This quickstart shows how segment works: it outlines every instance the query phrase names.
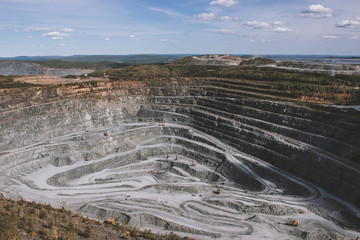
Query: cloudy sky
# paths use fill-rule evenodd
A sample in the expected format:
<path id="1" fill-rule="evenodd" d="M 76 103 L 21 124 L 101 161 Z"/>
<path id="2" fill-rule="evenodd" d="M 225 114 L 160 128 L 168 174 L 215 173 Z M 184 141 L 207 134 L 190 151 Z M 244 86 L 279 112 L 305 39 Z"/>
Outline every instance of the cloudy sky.
<path id="1" fill-rule="evenodd" d="M 0 57 L 47 55 L 102 54 L 135 54 L 150 53 L 154 54 L 175 53 L 197 54 L 210 53 L 257 54 L 321 54 L 344 55 L 360 55 L 360 0 L 354 0 L 0 0 Z"/>

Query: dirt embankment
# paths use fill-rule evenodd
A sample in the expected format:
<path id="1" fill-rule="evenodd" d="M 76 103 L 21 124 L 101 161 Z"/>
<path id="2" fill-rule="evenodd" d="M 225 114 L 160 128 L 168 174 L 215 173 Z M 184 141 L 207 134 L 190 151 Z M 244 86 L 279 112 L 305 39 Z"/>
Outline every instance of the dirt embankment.
<path id="1" fill-rule="evenodd" d="M 108 81 L 108 79 L 106 78 L 82 78 L 80 77 L 75 79 L 69 78 L 63 78 L 58 76 L 48 75 L 41 75 L 37 76 L 30 76 L 15 78 L 14 81 L 17 82 L 24 82 L 37 85 L 55 85 L 59 84 L 76 83 L 82 83 L 92 81 Z"/>

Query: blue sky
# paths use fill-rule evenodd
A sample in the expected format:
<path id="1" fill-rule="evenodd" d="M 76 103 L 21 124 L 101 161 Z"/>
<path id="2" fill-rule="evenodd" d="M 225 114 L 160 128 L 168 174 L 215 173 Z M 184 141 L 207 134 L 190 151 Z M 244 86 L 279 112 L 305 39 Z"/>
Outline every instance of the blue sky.
<path id="1" fill-rule="evenodd" d="M 343 55 L 360 55 L 360 0 L 205 0 L 0 0 L 0 57 L 48 55 L 103 54 L 171 54 L 175 53 L 198 54 L 212 53 L 255 54 L 320 54 Z"/>

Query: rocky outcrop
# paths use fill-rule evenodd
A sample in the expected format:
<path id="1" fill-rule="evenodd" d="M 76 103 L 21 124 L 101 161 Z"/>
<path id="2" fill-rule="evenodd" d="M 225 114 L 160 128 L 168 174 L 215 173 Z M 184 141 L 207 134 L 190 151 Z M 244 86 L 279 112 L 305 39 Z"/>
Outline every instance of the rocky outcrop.
<path id="1" fill-rule="evenodd" d="M 216 65 L 227 66 L 225 65 L 235 66 L 240 65 L 244 59 L 240 57 L 237 57 L 229 55 L 203 55 L 205 56 L 191 57 L 190 62 L 191 65 Z"/>
<path id="2" fill-rule="evenodd" d="M 94 71 L 90 69 L 62 69 L 48 68 L 36 63 L 31 62 L 13 61 L 0 61 L 0 75 L 8 76 L 11 75 L 20 75 L 24 76 L 35 75 L 51 75 L 58 76 L 62 77 L 70 75 L 77 75 L 86 74 Z"/>

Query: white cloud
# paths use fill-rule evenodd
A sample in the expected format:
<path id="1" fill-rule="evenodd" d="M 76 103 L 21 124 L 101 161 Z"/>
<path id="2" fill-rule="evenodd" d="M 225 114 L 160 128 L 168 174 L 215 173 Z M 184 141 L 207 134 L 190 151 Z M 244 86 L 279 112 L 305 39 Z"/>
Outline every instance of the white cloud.
<path id="1" fill-rule="evenodd" d="M 132 34 L 128 36 L 130 37 L 128 38 L 136 38 L 136 35 Z"/>
<path id="2" fill-rule="evenodd" d="M 111 39 L 107 37 L 103 39 L 106 41 L 109 41 Z"/>
<path id="3" fill-rule="evenodd" d="M 336 27 L 341 28 L 349 28 L 360 27 L 360 17 L 355 17 L 355 18 L 347 20 L 343 20 L 337 23 L 336 26 Z"/>
<path id="4" fill-rule="evenodd" d="M 212 20 L 216 18 L 216 16 L 212 13 L 200 13 L 202 14 L 195 15 L 193 16 L 199 20 L 206 21 Z"/>
<path id="5" fill-rule="evenodd" d="M 61 40 L 65 38 L 61 36 L 52 36 L 54 37 L 49 37 L 53 40 Z"/>
<path id="6" fill-rule="evenodd" d="M 60 44 L 54 44 L 54 46 L 66 47 L 65 46 L 67 45 L 63 43 L 58 43 Z"/>
<path id="7" fill-rule="evenodd" d="M 54 31 L 53 32 L 49 32 L 41 35 L 41 36 L 46 37 L 66 37 L 70 35 L 66 33 L 62 33 Z"/>
<path id="8" fill-rule="evenodd" d="M 276 27 L 271 30 L 275 32 L 280 32 L 278 33 L 283 32 L 290 32 L 292 31 L 288 28 L 284 27 Z"/>
<path id="9" fill-rule="evenodd" d="M 274 20 L 273 25 L 283 25 L 284 23 L 280 21 L 275 21 Z"/>
<path id="10" fill-rule="evenodd" d="M 219 20 L 224 21 L 232 21 L 232 18 L 228 16 L 223 16 L 219 18 L 221 19 Z"/>
<path id="11" fill-rule="evenodd" d="M 237 0 L 213 0 L 215 1 L 211 1 L 210 4 L 211 5 L 217 5 L 226 7 L 230 7 L 235 5 L 239 3 L 238 2 Z"/>
<path id="12" fill-rule="evenodd" d="M 65 38 L 63 37 L 66 37 L 71 36 L 67 33 L 63 33 L 54 31 L 52 32 L 45 33 L 40 36 L 45 37 L 49 37 L 53 40 L 61 40 Z"/>
<path id="13" fill-rule="evenodd" d="M 231 29 L 220 29 L 216 31 L 217 33 L 232 34 L 236 34 L 236 31 Z"/>
<path id="14" fill-rule="evenodd" d="M 74 32 L 74 30 L 70 28 L 64 28 L 64 32 L 69 32 L 67 33 Z"/>
<path id="15" fill-rule="evenodd" d="M 246 21 L 246 22 L 242 24 L 248 28 L 259 30 L 271 31 L 279 33 L 291 32 L 292 30 L 288 28 L 283 26 L 285 24 L 279 21 L 275 21 L 271 24 L 267 23 L 268 22 L 250 21 Z"/>
<path id="16" fill-rule="evenodd" d="M 258 29 L 266 29 L 270 28 L 270 24 L 269 24 L 265 22 L 252 21 L 248 21 L 244 23 L 245 26 L 249 28 Z"/>
<path id="17" fill-rule="evenodd" d="M 300 13 L 301 18 L 302 17 L 321 18 L 328 18 L 334 16 L 332 15 L 334 11 L 334 10 L 325 7 L 322 5 L 318 4 L 316 5 L 312 5 L 308 6 L 308 8 Z"/>
<path id="18" fill-rule="evenodd" d="M 282 33 L 287 32 L 291 32 L 292 30 L 284 26 L 285 24 L 283 22 L 279 21 L 274 21 L 272 24 L 272 29 L 270 29 L 274 32 Z"/>
<path id="19" fill-rule="evenodd" d="M 328 35 L 325 35 L 321 36 L 321 38 L 328 39 L 336 39 L 337 37 L 338 36 Z"/>
<path id="20" fill-rule="evenodd" d="M 165 9 L 152 7 L 148 7 L 147 9 L 150 9 L 148 10 L 159 12 L 167 15 L 173 17 L 188 18 L 188 16 L 182 14 L 174 11 Z"/>
<path id="21" fill-rule="evenodd" d="M 170 43 L 175 44 L 179 41 L 175 40 L 172 40 L 166 39 L 160 39 L 161 42 L 166 42 Z"/>
<path id="22" fill-rule="evenodd" d="M 240 19 L 237 17 L 231 17 L 227 16 L 223 16 L 219 18 L 220 20 L 226 22 L 237 21 Z"/>
<path id="23" fill-rule="evenodd" d="M 30 32 L 45 31 L 50 31 L 50 29 L 46 27 L 28 27 L 24 29 L 23 28 L 22 32 Z"/>

